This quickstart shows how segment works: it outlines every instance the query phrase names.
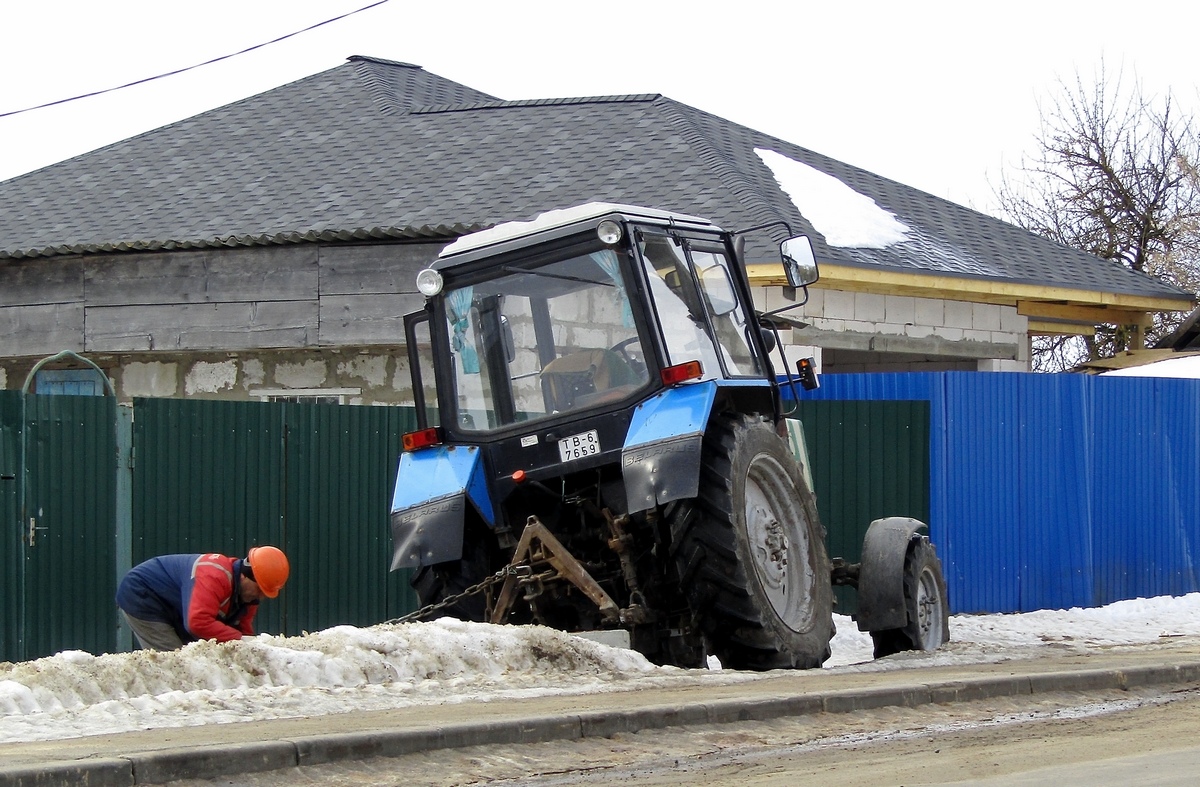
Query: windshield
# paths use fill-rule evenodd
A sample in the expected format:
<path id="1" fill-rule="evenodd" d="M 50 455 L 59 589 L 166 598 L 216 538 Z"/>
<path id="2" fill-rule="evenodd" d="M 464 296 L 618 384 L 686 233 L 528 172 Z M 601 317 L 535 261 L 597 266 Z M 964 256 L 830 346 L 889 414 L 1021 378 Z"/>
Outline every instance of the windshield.
<path id="1" fill-rule="evenodd" d="M 505 267 L 497 278 L 446 291 L 445 312 L 451 348 L 457 426 L 465 430 L 486 430 L 624 399 L 650 380 L 616 253 L 608 248 L 533 267 Z"/>

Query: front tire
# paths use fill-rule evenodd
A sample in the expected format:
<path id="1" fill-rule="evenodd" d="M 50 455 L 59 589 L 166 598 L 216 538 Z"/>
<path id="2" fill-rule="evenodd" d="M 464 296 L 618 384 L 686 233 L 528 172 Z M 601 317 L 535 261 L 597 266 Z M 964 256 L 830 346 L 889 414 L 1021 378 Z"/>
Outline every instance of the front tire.
<path id="1" fill-rule="evenodd" d="M 870 633 L 874 643 L 874 657 L 879 658 L 908 650 L 932 651 L 949 641 L 948 615 L 949 611 L 948 596 L 941 564 L 934 547 L 927 537 L 919 537 L 911 542 L 905 555 L 904 584 L 904 599 L 908 622 L 904 627 Z"/>
<path id="2" fill-rule="evenodd" d="M 721 418 L 713 422 L 705 435 L 699 498 L 672 522 L 672 540 L 682 585 L 710 650 L 726 667 L 757 670 L 818 667 L 827 658 L 833 629 L 830 566 L 813 498 L 803 481 L 797 463 L 770 425 L 754 418 Z"/>

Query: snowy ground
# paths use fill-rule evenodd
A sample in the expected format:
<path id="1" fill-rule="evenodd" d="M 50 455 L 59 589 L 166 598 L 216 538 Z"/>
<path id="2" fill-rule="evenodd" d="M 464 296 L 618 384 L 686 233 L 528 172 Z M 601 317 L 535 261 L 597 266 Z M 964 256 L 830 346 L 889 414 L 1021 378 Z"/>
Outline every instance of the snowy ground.
<path id="1" fill-rule="evenodd" d="M 542 628 L 469 624 L 449 620 L 359 628 L 344 626 L 300 637 L 260 636 L 222 645 L 204 641 L 171 653 L 139 652 L 95 656 L 74 650 L 23 664 L 0 663 L 0 742 L 51 740 L 131 730 L 328 714 L 428 704 L 555 694 L 582 694 L 684 684 L 754 681 L 760 675 L 719 669 L 689 670 L 653 666 L 638 654 Z M 1002 661 L 1045 647 L 1065 648 L 1155 642 L 1165 637 L 1200 636 L 1200 593 L 1176 598 L 1166 597 L 1120 602 L 1103 608 L 1045 611 L 1013 615 L 955 616 L 951 619 L 952 642 L 934 654 L 920 655 L 921 664 L 954 664 Z M 859 633 L 850 619 L 836 615 L 838 630 L 826 670 L 855 671 L 897 668 L 912 663 L 912 653 L 872 663 L 870 636 Z"/>

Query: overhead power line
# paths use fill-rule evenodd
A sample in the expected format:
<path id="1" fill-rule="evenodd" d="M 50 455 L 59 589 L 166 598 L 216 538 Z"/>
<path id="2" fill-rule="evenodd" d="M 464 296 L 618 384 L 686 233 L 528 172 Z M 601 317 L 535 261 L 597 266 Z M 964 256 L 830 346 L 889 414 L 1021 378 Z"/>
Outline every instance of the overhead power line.
<path id="1" fill-rule="evenodd" d="M 314 24 L 302 29 L 244 49 L 199 63 L 116 86 L 20 109 L 0 113 L 0 118 L 17 115 L 121 90 L 190 71 L 236 57 L 277 43 L 384 4 L 390 0 L 378 0 L 370 4 L 329 19 Z"/>

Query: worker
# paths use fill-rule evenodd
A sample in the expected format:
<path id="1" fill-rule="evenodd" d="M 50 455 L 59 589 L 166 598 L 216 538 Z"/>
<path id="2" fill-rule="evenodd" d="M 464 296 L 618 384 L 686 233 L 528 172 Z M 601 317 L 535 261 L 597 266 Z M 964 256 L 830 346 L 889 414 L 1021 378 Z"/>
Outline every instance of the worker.
<path id="1" fill-rule="evenodd" d="M 142 649 L 175 650 L 188 643 L 202 639 L 226 642 L 254 634 L 253 622 L 261 597 L 276 598 L 290 574 L 288 558 L 275 546 L 258 546 L 249 550 L 246 558 L 234 558 L 215 553 L 164 555 L 147 560 L 131 569 L 120 582 L 116 598 L 117 604 Z"/>

